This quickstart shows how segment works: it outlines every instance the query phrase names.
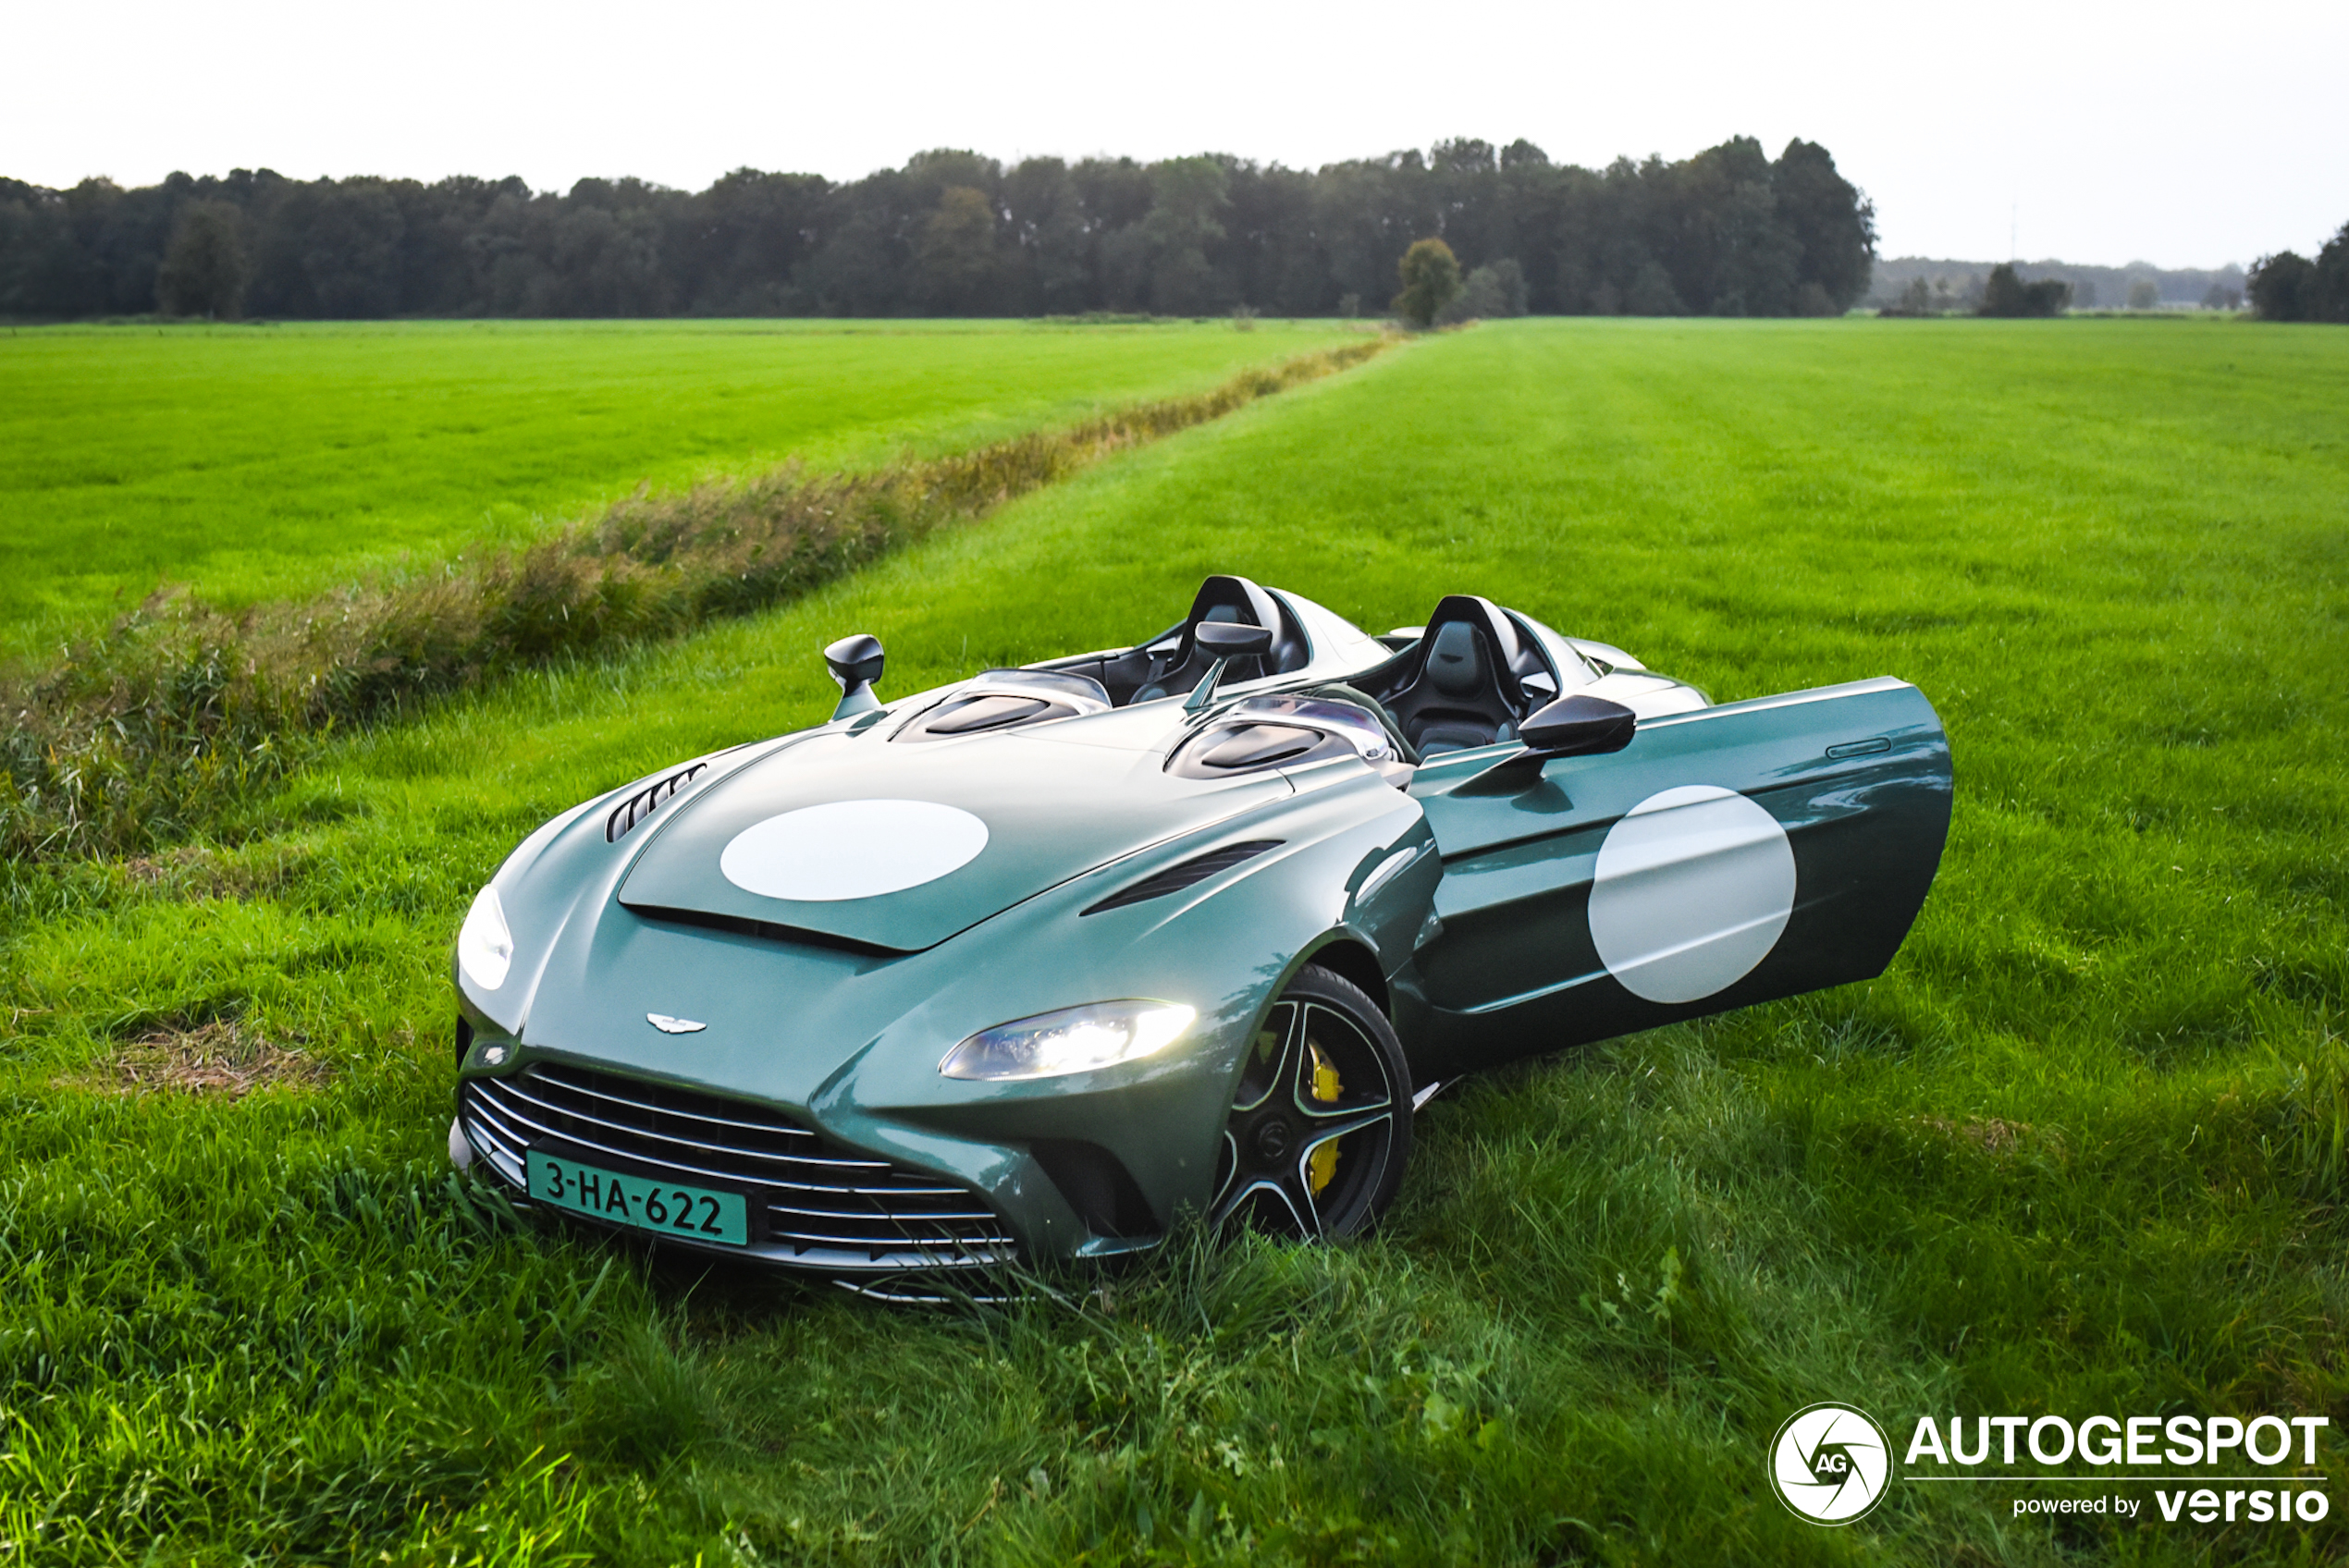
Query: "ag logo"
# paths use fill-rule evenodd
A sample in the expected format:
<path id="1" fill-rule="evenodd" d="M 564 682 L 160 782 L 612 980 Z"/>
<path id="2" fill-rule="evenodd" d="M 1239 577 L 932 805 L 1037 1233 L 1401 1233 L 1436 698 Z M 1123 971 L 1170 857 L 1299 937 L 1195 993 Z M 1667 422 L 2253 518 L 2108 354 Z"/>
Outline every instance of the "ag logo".
<path id="1" fill-rule="evenodd" d="M 1821 1403 L 1798 1411 L 1779 1427 L 1770 1451 L 1771 1479 L 1777 1493 L 1789 1509 L 1807 1521 L 1828 1525 L 1845 1525 L 1864 1515 L 1881 1500 L 1891 1474 L 1890 1446 L 1881 1427 L 1866 1414 L 1842 1403 Z"/>

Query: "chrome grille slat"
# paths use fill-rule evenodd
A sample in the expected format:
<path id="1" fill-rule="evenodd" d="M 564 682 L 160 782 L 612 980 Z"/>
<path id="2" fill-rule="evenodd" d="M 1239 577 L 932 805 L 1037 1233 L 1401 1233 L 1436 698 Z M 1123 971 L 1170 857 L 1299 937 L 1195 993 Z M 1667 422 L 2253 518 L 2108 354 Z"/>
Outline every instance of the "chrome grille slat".
<path id="1" fill-rule="evenodd" d="M 785 1135 L 820 1150 L 823 1142 L 815 1133 L 793 1126 L 758 1123 L 668 1106 L 654 1106 L 662 1113 L 712 1125 L 765 1133 Z M 570 1083 L 552 1072 L 542 1072 L 535 1083 L 554 1085 L 566 1093 L 581 1095 L 628 1109 L 644 1109 L 644 1104 L 583 1084 Z M 879 1166 L 886 1164 L 880 1161 L 858 1161 Z M 835 1158 L 818 1154 L 804 1158 Z M 511 1084 L 507 1084 L 518 1093 L 526 1093 Z"/>
<path id="2" fill-rule="evenodd" d="M 952 1220 L 941 1216 L 855 1212 L 792 1216 L 788 1219 L 779 1219 L 769 1209 L 770 1230 L 815 1232 L 821 1230 L 859 1229 L 855 1240 L 859 1244 L 891 1243 L 910 1239 L 920 1241 L 960 1238 L 961 1231 L 974 1221 L 993 1225 L 993 1215 Z M 944 1236 L 913 1235 L 915 1229 L 924 1227 L 944 1231 Z"/>
<path id="3" fill-rule="evenodd" d="M 467 1109 L 473 1113 L 473 1119 L 488 1128 L 518 1154 L 530 1142 L 527 1136 L 511 1126 L 486 1097 L 476 1096 L 467 1101 Z"/>
<path id="4" fill-rule="evenodd" d="M 561 1140 L 577 1147 L 593 1150 L 628 1162 L 647 1163 L 640 1155 L 578 1136 L 575 1133 L 547 1126 L 521 1114 L 509 1111 L 514 1120 L 542 1135 Z M 656 1162 L 690 1174 L 703 1175 L 725 1182 L 736 1182 L 743 1179 L 732 1173 L 665 1160 Z"/>
<path id="5" fill-rule="evenodd" d="M 958 1209 L 921 1213 L 917 1216 L 904 1216 L 909 1219 L 916 1218 L 926 1222 L 966 1220 L 991 1221 L 995 1217 L 990 1211 Z M 769 1215 L 787 1216 L 806 1216 L 821 1219 L 835 1219 L 839 1217 L 838 1210 L 810 1208 L 769 1203 L 767 1207 Z"/>
<path id="6" fill-rule="evenodd" d="M 649 1158 L 641 1152 L 613 1146 L 537 1121 L 482 1093 L 473 1101 L 476 1107 L 493 1106 L 535 1133 L 638 1164 L 657 1164 L 683 1172 L 707 1176 L 728 1182 L 746 1182 L 767 1188 L 780 1188 L 800 1193 L 895 1198 L 945 1196 L 960 1200 L 968 1196 L 962 1189 L 932 1188 L 879 1188 L 793 1181 L 760 1173 L 729 1172 L 665 1158 Z M 506 1135 L 519 1145 L 527 1145 L 532 1139 L 507 1130 Z"/>
<path id="7" fill-rule="evenodd" d="M 530 1080 L 527 1087 L 521 1079 L 492 1080 L 505 1092 L 527 1099 L 551 1112 L 594 1119 L 589 1112 L 574 1109 L 548 1093 L 587 1096 L 621 1112 L 646 1113 L 782 1138 L 793 1145 L 805 1146 L 806 1153 L 727 1144 L 731 1151 L 773 1158 L 795 1158 L 819 1164 L 887 1169 L 887 1161 L 828 1152 L 824 1140 L 813 1132 L 784 1121 L 768 1125 L 733 1119 L 703 1115 L 668 1105 L 633 1101 L 620 1096 L 568 1082 L 541 1067 L 524 1075 Z M 675 1138 L 634 1124 L 607 1122 L 642 1134 Z"/>
<path id="8" fill-rule="evenodd" d="M 494 1125 L 486 1118 L 477 1115 L 467 1118 L 467 1132 L 479 1144 L 486 1145 L 485 1152 L 510 1163 L 520 1165 L 522 1145 L 512 1140 L 510 1134 Z"/>
<path id="9" fill-rule="evenodd" d="M 794 1182 L 759 1174 L 745 1175 L 691 1164 L 670 1158 L 649 1158 L 641 1152 L 614 1146 L 581 1136 L 575 1132 L 549 1126 L 507 1106 L 498 1108 L 536 1133 L 638 1164 L 656 1164 L 690 1174 L 705 1175 L 730 1183 L 748 1182 L 764 1187 L 781 1187 L 802 1192 L 856 1194 L 860 1190 L 844 1186 Z M 475 1104 L 491 1103 L 486 1095 L 477 1096 Z M 875 1189 L 880 1195 L 896 1195 L 889 1189 Z M 522 1136 L 518 1141 L 525 1145 L 532 1140 Z"/>
<path id="10" fill-rule="evenodd" d="M 1018 1243 L 971 1190 L 885 1160 L 842 1153 L 822 1134 L 761 1106 L 562 1063 L 534 1063 L 510 1077 L 468 1080 L 461 1088 L 461 1109 L 500 1175 L 512 1182 L 526 1148 L 536 1139 L 560 1140 L 580 1151 L 679 1175 L 753 1187 L 766 1193 L 764 1256 L 810 1268 L 913 1269 L 997 1265 L 1015 1259 Z"/>
<path id="11" fill-rule="evenodd" d="M 551 1115 L 568 1117 L 634 1137 L 648 1138 L 695 1150 L 708 1147 L 707 1142 L 677 1136 L 575 1110 L 531 1095 L 510 1084 L 500 1084 L 504 1093 Z M 885 1162 L 730 1146 L 728 1152 L 742 1157 L 774 1162 L 812 1164 L 830 1168 L 871 1171 L 887 1171 L 891 1167 Z"/>
<path id="12" fill-rule="evenodd" d="M 774 1239 L 805 1243 L 809 1245 L 874 1253 L 877 1256 L 893 1253 L 911 1252 L 952 1254 L 976 1246 L 1006 1246 L 1011 1244 L 1011 1238 L 985 1236 L 925 1238 L 844 1236 L 808 1231 L 773 1232 Z"/>

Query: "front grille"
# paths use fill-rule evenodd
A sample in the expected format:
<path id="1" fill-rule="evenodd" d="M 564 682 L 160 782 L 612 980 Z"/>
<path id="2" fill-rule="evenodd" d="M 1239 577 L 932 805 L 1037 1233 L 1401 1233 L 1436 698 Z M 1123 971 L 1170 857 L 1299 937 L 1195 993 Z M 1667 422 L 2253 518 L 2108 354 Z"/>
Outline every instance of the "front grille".
<path id="1" fill-rule="evenodd" d="M 598 1153 L 692 1183 L 698 1179 L 750 1187 L 764 1198 L 765 1233 L 751 1249 L 766 1256 L 818 1268 L 869 1269 L 966 1266 L 1011 1262 L 1015 1247 L 999 1218 L 970 1190 L 879 1158 L 852 1153 L 763 1106 L 561 1064 L 540 1062 L 509 1077 L 468 1079 L 459 1092 L 466 1130 L 478 1151 L 512 1184 L 523 1187 L 523 1153 L 535 1141 L 559 1138 L 589 1162 Z"/>

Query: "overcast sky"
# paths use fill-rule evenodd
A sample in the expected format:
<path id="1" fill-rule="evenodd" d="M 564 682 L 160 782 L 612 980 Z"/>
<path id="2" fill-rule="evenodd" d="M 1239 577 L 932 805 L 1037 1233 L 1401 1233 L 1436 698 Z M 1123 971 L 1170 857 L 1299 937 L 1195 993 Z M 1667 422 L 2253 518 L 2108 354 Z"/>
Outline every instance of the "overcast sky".
<path id="1" fill-rule="evenodd" d="M 582 176 L 631 174 L 690 189 L 742 165 L 854 178 L 931 146 L 966 146 L 993 155 L 1121 153 L 1148 158 L 1211 150 L 1303 167 L 1458 136 L 1532 140 L 1558 160 L 1601 165 L 1618 154 L 1683 156 L 1734 134 L 1823 141 L 1878 207 L 1882 253 L 2208 266 L 2288 247 L 2308 252 L 2349 218 L 2349 158 L 2341 146 L 2349 3 L 2292 0 L 2262 7 L 2171 4 L 1741 4 L 1485 5 L 1084 4 L 887 4 L 438 0 L 321 5 L 315 0 L 87 0 L 78 5 L 6 0 L 5 31 L 15 63 L 0 102 L 0 174 L 55 186 L 102 174 L 124 183 L 265 165 L 290 176 L 518 174 L 538 189 L 562 189 Z"/>

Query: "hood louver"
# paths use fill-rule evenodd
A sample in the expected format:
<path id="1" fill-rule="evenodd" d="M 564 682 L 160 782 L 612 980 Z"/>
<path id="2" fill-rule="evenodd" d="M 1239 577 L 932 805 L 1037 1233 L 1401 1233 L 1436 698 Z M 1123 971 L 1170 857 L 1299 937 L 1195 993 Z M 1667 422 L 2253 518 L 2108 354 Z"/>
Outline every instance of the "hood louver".
<path id="1" fill-rule="evenodd" d="M 707 768 L 707 764 L 695 764 L 632 795 L 610 812 L 607 823 L 607 840 L 615 843 Z"/>
<path id="2" fill-rule="evenodd" d="M 1081 911 L 1080 918 L 1174 894 L 1280 845 L 1282 839 L 1237 843 L 1187 860 L 1127 887 Z"/>

